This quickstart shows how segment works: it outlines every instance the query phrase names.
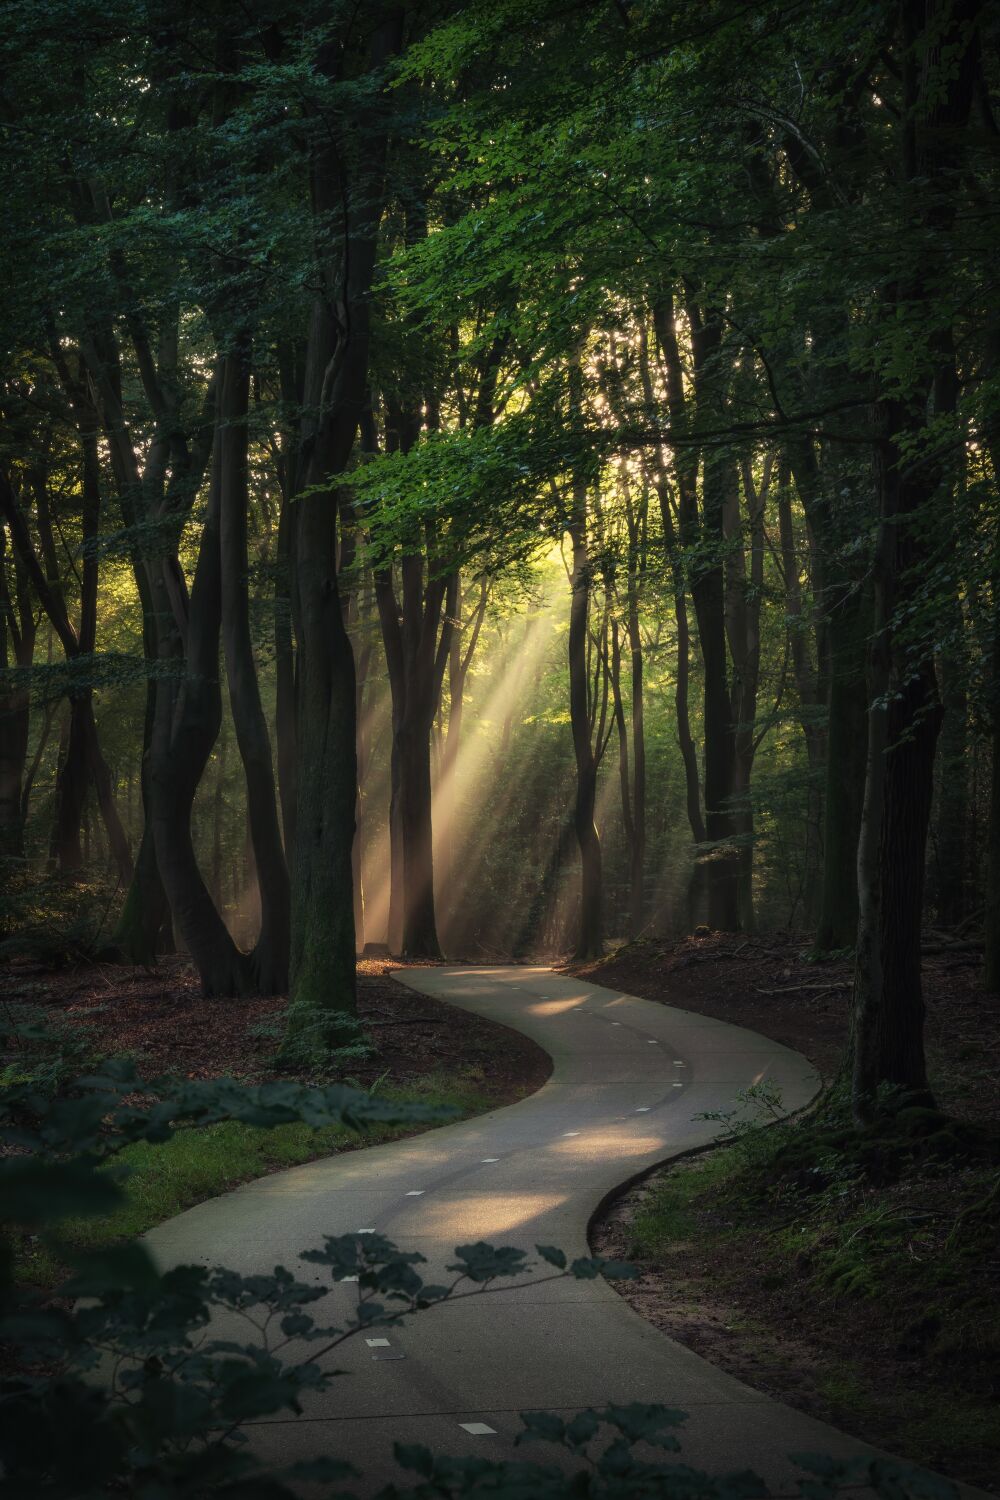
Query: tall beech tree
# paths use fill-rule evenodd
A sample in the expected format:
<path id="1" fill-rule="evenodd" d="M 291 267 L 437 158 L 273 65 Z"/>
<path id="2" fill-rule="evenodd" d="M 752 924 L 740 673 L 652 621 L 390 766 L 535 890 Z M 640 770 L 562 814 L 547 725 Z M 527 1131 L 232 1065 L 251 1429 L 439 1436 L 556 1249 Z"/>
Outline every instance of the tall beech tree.
<path id="1" fill-rule="evenodd" d="M 902 379 L 888 380 L 874 411 L 879 517 L 874 573 L 875 623 L 871 654 L 867 777 L 858 857 L 859 921 L 852 1035 L 853 1090 L 856 1115 L 864 1122 L 872 1116 L 879 1086 L 887 1083 L 918 1097 L 929 1093 L 924 1052 L 920 949 L 924 866 L 932 795 L 934 757 L 942 711 L 933 657 L 901 640 L 899 623 L 918 587 L 921 567 L 929 561 L 935 525 L 948 534 L 950 460 L 940 452 L 928 411 L 948 422 L 954 415 L 951 315 L 936 293 L 957 211 L 953 185 L 968 165 L 959 139 L 972 107 L 979 56 L 977 3 L 949 5 L 930 0 L 918 10 L 904 8 L 898 20 L 902 65 L 896 199 L 900 233 L 922 240 L 920 259 L 907 255 L 885 297 L 884 316 L 906 324 L 919 354 Z"/>
<path id="2" fill-rule="evenodd" d="M 381 559 L 375 570 L 375 591 L 392 703 L 392 750 L 391 754 L 389 943 L 393 950 L 414 958 L 440 958 L 435 902 L 432 815 L 431 732 L 440 701 L 453 630 L 457 576 L 450 571 L 437 542 L 435 526 L 417 524 L 401 539 L 398 594 L 391 557 Z M 406 455 L 416 440 L 418 425 L 414 410 L 391 402 L 386 409 L 386 450 Z"/>
<path id="3" fill-rule="evenodd" d="M 344 144 L 331 116 L 315 120 L 309 169 L 310 192 L 318 237 L 320 285 L 311 309 L 305 361 L 303 418 L 300 431 L 299 476 L 290 551 L 297 682 L 297 756 L 289 1037 L 322 1021 L 325 1013 L 352 1012 L 356 1006 L 355 943 L 351 858 L 357 790 L 356 681 L 353 652 L 339 596 L 336 549 L 338 516 L 336 476 L 346 469 L 368 400 L 371 290 L 376 260 L 378 227 L 384 201 L 386 157 L 390 119 L 383 100 L 385 66 L 402 45 L 404 17 L 400 7 L 379 8 L 367 51 L 355 61 L 375 115 L 352 136 L 349 169 L 345 171 Z M 315 64 L 336 103 L 350 36 L 332 36 L 321 43 Z"/>
<path id="4" fill-rule="evenodd" d="M 26 675 L 32 667 L 37 629 L 34 601 L 25 569 L 17 553 L 8 556 L 6 529 L 0 527 L 0 665 L 5 679 L 0 702 L 0 859 L 21 860 L 25 856 L 24 829 L 29 788 L 27 777 L 31 711 L 31 695 L 27 675 L 19 681 L 12 674 L 13 667 Z"/>

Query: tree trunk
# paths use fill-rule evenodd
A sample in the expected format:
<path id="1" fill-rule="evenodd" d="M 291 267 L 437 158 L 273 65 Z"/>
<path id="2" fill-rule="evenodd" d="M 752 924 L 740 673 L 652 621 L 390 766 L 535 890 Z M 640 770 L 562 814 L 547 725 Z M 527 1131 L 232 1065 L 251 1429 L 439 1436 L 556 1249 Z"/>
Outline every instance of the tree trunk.
<path id="1" fill-rule="evenodd" d="M 248 475 L 249 348 L 242 348 L 223 356 L 216 461 L 219 467 L 221 615 L 223 640 L 232 715 L 246 781 L 249 834 L 252 840 L 261 905 L 260 932 L 250 960 L 257 993 L 280 994 L 287 990 L 290 915 L 289 886 L 278 816 L 270 738 L 260 696 L 249 622 L 247 525 Z"/>
<path id="2" fill-rule="evenodd" d="M 821 953 L 853 948 L 857 937 L 859 890 L 857 874 L 858 847 L 865 794 L 870 689 L 863 671 L 864 642 L 870 627 L 870 616 L 862 601 L 845 601 L 842 610 L 833 610 L 826 624 L 829 647 L 829 679 L 823 826 L 823 861 L 819 916 L 814 947 Z"/>
<path id="3" fill-rule="evenodd" d="M 290 565 L 290 536 L 293 523 L 290 514 L 290 501 L 283 496 L 279 521 L 274 633 L 276 686 L 275 713 L 276 753 L 285 860 L 288 869 L 293 868 L 296 824 L 295 666 L 292 623 Z"/>
<path id="4" fill-rule="evenodd" d="M 296 711 L 295 661 L 292 610 L 291 551 L 294 525 L 292 503 L 299 435 L 299 414 L 302 403 L 301 373 L 293 345 L 278 344 L 279 380 L 284 411 L 280 461 L 281 496 L 278 529 L 274 608 L 274 633 L 276 686 L 275 719 L 276 759 L 286 868 L 292 870 L 294 862 L 296 793 L 295 781 L 296 757 L 295 733 Z"/>
<path id="5" fill-rule="evenodd" d="M 80 839 L 84 801 L 91 778 L 94 782 L 111 852 L 117 864 L 120 880 L 127 885 L 133 876 L 129 845 L 118 814 L 109 770 L 102 754 L 93 713 L 93 689 L 86 685 L 73 688 L 69 695 L 69 725 L 65 740 L 61 740 L 57 772 L 52 854 L 61 872 L 75 879 L 84 862 Z M 71 624 L 61 584 L 49 507 L 46 475 L 39 473 L 32 478 L 37 507 L 37 524 L 41 557 L 36 553 L 28 526 L 7 475 L 0 477 L 0 499 L 20 560 L 62 645 L 68 662 L 92 654 L 95 645 L 98 571 L 94 560 L 85 563 L 81 583 L 80 623 L 77 630 Z M 95 444 L 84 442 L 83 491 L 83 540 L 95 540 L 100 510 Z"/>
<path id="6" fill-rule="evenodd" d="M 390 564 L 376 570 L 374 577 L 375 592 L 390 687 L 391 711 L 389 834 L 389 887 L 387 941 L 391 954 L 402 955 L 404 946 L 404 900 L 405 880 L 403 859 L 401 738 L 407 688 L 399 611 Z"/>
<path id="7" fill-rule="evenodd" d="M 83 807 L 87 788 L 85 751 L 81 724 L 82 702 L 78 699 L 69 701 L 60 736 L 56 773 L 54 804 L 54 818 L 50 846 L 50 861 L 63 877 L 73 880 L 80 878 L 83 865 L 81 835 Z"/>
<path id="8" fill-rule="evenodd" d="M 156 860 L 154 834 L 151 822 L 147 818 L 141 838 L 133 876 L 109 948 L 108 958 L 151 968 L 155 964 L 158 951 L 163 951 L 164 927 L 170 935 L 169 907 Z"/>
<path id="9" fill-rule="evenodd" d="M 147 681 L 140 780 L 143 815 L 143 829 L 133 875 L 109 948 L 109 956 L 118 955 L 124 962 L 153 967 L 159 951 L 171 951 L 173 943 L 173 929 L 167 900 L 156 859 L 155 840 L 150 813 L 151 806 L 149 782 L 156 699 L 156 681 Z M 146 593 L 140 592 L 143 608 L 143 638 L 148 660 L 155 654 L 154 631 L 146 605 Z M 140 568 L 136 570 L 137 579 L 145 580 L 145 570 Z"/>
<path id="10" fill-rule="evenodd" d="M 193 843 L 191 820 L 195 795 L 219 731 L 221 719 L 221 688 L 219 678 L 219 644 L 222 594 L 220 550 L 221 477 L 217 463 L 212 470 L 209 507 L 204 525 L 187 621 L 187 648 L 181 681 L 166 675 L 158 682 L 150 760 L 149 811 L 152 823 L 156 860 L 175 924 L 198 971 L 205 996 L 240 996 L 253 990 L 250 971 L 217 910 L 200 871 Z M 162 658 L 174 669 L 179 661 L 176 637 L 164 619 L 158 633 Z"/>
<path id="11" fill-rule="evenodd" d="M 68 655 L 90 656 L 96 648 L 98 584 L 99 579 L 98 558 L 93 546 L 98 536 L 101 505 L 99 458 L 96 427 L 97 415 L 88 398 L 76 401 L 82 457 L 82 538 L 84 546 L 80 593 L 80 613 L 75 650 Z M 132 879 L 133 867 L 128 839 L 119 817 L 111 774 L 101 750 L 93 706 L 93 689 L 88 686 L 80 690 L 81 704 L 79 733 L 89 777 L 93 782 L 110 849 L 117 868 L 120 882 L 127 888 Z M 43 484 L 39 492 L 39 522 L 45 526 L 42 532 L 43 555 L 53 553 L 46 492 Z M 53 596 L 66 615 L 65 605 L 55 571 L 50 571 L 49 581 Z M 71 730 L 70 755 L 74 751 L 73 734 Z M 48 567 L 54 570 L 54 555 Z M 67 615 L 67 631 L 72 634 Z"/>
<path id="12" fill-rule="evenodd" d="M 603 954 L 603 911 L 601 846 L 594 819 L 597 783 L 597 766 L 592 741 L 587 660 L 591 574 L 586 522 L 586 491 L 580 483 L 574 482 L 574 512 L 568 526 L 572 544 L 571 596 L 568 649 L 571 725 L 576 766 L 576 785 L 574 805 L 574 827 L 581 860 L 581 896 L 574 958 L 584 961 Z"/>
<path id="13" fill-rule="evenodd" d="M 370 762 L 365 706 L 365 692 L 371 663 L 372 651 L 370 644 L 366 644 L 356 655 L 356 668 L 357 678 L 356 701 L 358 776 L 355 817 L 356 823 L 355 835 L 352 847 L 352 868 L 354 887 L 355 938 L 357 951 L 363 953 L 366 943 L 366 906 L 364 872 L 367 829 L 365 814 L 365 781 Z"/>
<path id="14" fill-rule="evenodd" d="M 127 890 L 132 879 L 133 865 L 128 838 L 120 819 L 110 771 L 102 753 L 93 708 L 93 695 L 89 690 L 84 697 L 82 728 L 88 767 L 94 786 L 102 819 L 108 839 L 109 849 L 118 873 L 119 881 Z"/>
<path id="15" fill-rule="evenodd" d="M 332 1043 L 340 1035 L 336 1014 L 356 1012 L 356 959 L 352 867 L 357 787 L 356 677 L 352 645 L 344 623 L 336 560 L 337 495 L 329 478 L 344 471 L 369 400 L 370 290 L 375 267 L 377 233 L 384 195 L 386 128 L 378 125 L 369 132 L 358 174 L 348 197 L 339 145 L 321 137 L 311 164 L 311 193 L 319 239 L 322 288 L 314 301 L 306 352 L 299 494 L 294 506 L 293 611 L 297 643 L 297 797 L 294 869 L 292 887 L 291 990 L 286 1041 L 294 1047 L 299 1036 Z M 402 13 L 393 9 L 371 35 L 370 59 L 373 69 L 381 69 L 402 43 Z M 329 219 L 345 224 L 345 237 L 339 251 L 328 249 Z M 337 49 L 331 46 L 318 59 L 333 78 L 339 68 Z"/>
<path id="16" fill-rule="evenodd" d="M 690 725 L 689 693 L 690 675 L 690 634 L 686 595 L 679 580 L 675 585 L 674 603 L 677 634 L 677 673 L 674 698 L 677 738 L 685 773 L 685 805 L 692 838 L 696 846 L 705 843 L 707 837 L 701 803 L 700 777 L 696 747 Z M 687 900 L 687 923 L 689 932 L 701 921 L 707 893 L 706 865 L 702 858 L 696 855 L 689 878 Z"/>
<path id="17" fill-rule="evenodd" d="M 988 993 L 1000 993 L 1000 702 L 997 697 L 1000 693 L 1000 577 L 994 580 L 994 636 L 992 654 L 992 682 L 993 698 L 990 740 L 991 762 L 990 792 L 987 835 L 987 881 L 984 926 L 985 940 L 983 983 Z"/>
<path id="18" fill-rule="evenodd" d="M 442 623 L 440 642 L 437 635 L 447 586 L 443 579 L 430 577 L 424 585 L 424 565 L 420 555 L 412 553 L 402 558 L 402 644 L 406 686 L 398 733 L 400 818 L 403 873 L 403 953 L 412 959 L 441 957 L 436 925 L 433 859 L 431 733 L 439 701 L 452 627 L 447 617 Z"/>
<path id="19" fill-rule="evenodd" d="M 464 719 L 465 691 L 471 665 L 479 640 L 490 595 L 489 581 L 485 576 L 479 580 L 479 596 L 473 611 L 470 629 L 460 575 L 457 571 L 450 577 L 445 611 L 454 620 L 461 609 L 462 621 L 452 627 L 448 653 L 449 711 L 437 787 L 435 791 L 436 806 L 444 806 L 445 818 L 443 833 L 438 836 L 439 885 L 445 896 L 445 945 L 449 943 L 449 930 L 455 918 L 460 899 L 455 883 L 457 843 L 457 775 Z"/>
<path id="20" fill-rule="evenodd" d="M 969 704 L 963 662 L 956 657 L 956 648 L 953 644 L 940 653 L 939 664 L 943 713 L 936 795 L 935 857 L 933 861 L 933 898 L 939 924 L 946 927 L 959 924 L 968 912 L 966 881 L 969 808 Z M 950 331 L 943 341 L 943 354 L 934 383 L 933 411 L 936 418 L 955 420 L 958 404 L 959 384 L 953 336 Z M 943 633 L 954 642 L 961 641 L 965 628 L 961 599 L 956 591 L 947 600 Z M 949 487 L 948 504 L 952 544 L 957 552 L 960 542 L 955 492 L 965 483 L 961 472 Z M 963 454 L 969 434 L 962 432 Z"/>
<path id="21" fill-rule="evenodd" d="M 160 361 L 155 358 L 143 321 L 133 305 L 128 322 L 144 392 L 155 421 L 141 466 L 124 405 L 121 355 L 109 315 L 86 319 L 80 342 L 82 356 L 96 399 L 124 524 L 133 530 L 150 521 L 162 525 L 164 544 L 148 556 L 138 539 L 131 542 L 131 561 L 143 614 L 143 640 L 146 659 L 162 664 L 166 672 L 148 683 L 143 756 L 144 829 L 141 856 L 116 935 L 123 952 L 142 962 L 153 962 L 157 943 L 170 952 L 182 921 L 176 911 L 166 922 L 161 912 L 168 885 L 180 894 L 202 933 L 196 949 L 207 953 L 212 932 L 229 943 L 224 924 L 203 913 L 204 901 L 214 911 L 190 848 L 190 811 L 195 789 L 188 794 L 183 771 L 169 765 L 173 710 L 178 704 L 191 721 L 176 725 L 180 741 L 194 744 L 200 759 L 194 785 L 210 752 L 214 731 L 205 749 L 197 725 L 196 683 L 178 684 L 176 673 L 183 670 L 189 607 L 186 580 L 177 552 L 181 528 L 199 490 L 211 454 L 216 416 L 218 370 L 212 374 L 191 442 L 179 416 L 179 393 L 170 375 L 176 363 L 177 327 L 161 327 Z M 232 992 L 232 958 L 223 944 L 201 977 L 207 993 Z M 214 626 L 215 653 L 201 664 L 207 675 L 204 692 L 217 691 L 218 620 Z M 170 882 L 159 868 L 161 847 L 169 850 L 174 869 Z M 218 548 L 218 507 L 216 502 L 209 547 Z M 198 880 L 190 887 L 185 886 L 185 869 L 192 863 Z M 80 204 L 91 195 L 91 186 L 80 184 Z M 171 802 L 182 821 L 171 827 Z M 73 383 L 62 369 L 63 382 L 72 395 Z M 204 608 L 199 608 L 199 634 L 203 629 Z M 116 260 L 116 280 L 123 268 Z M 59 364 L 58 344 L 52 354 Z"/>
<path id="22" fill-rule="evenodd" d="M 811 660 L 802 600 L 801 567 L 793 522 L 791 500 L 791 478 L 788 465 L 784 462 L 779 477 L 777 495 L 780 547 L 789 648 L 800 709 L 800 721 L 810 769 L 819 773 L 825 762 L 825 736 L 819 720 L 820 706 L 816 671 Z"/>
<path id="23" fill-rule="evenodd" d="M 725 526 L 727 544 L 726 567 L 726 629 L 732 663 L 731 716 L 734 727 L 733 820 L 740 839 L 737 855 L 739 867 L 739 919 L 741 930 L 752 932 L 755 926 L 753 897 L 754 813 L 751 797 L 751 779 L 757 744 L 756 721 L 760 666 L 760 610 L 764 584 L 764 513 L 772 469 L 772 457 L 766 455 L 760 489 L 755 484 L 749 459 L 742 463 L 743 486 L 746 503 L 750 564 L 747 568 L 738 486 L 734 486 L 727 503 Z"/>
<path id="24" fill-rule="evenodd" d="M 868 965 L 871 933 L 859 950 L 854 1002 L 853 1099 L 855 1115 L 861 1122 L 873 1117 L 879 1084 L 889 1082 L 922 1102 L 931 1102 L 924 1063 L 920 947 L 923 884 L 935 751 L 942 716 L 933 663 L 898 648 L 891 635 L 892 621 L 917 597 L 934 540 L 927 537 L 928 517 L 947 514 L 951 480 L 950 457 L 933 446 L 921 453 L 921 439 L 928 443 L 928 407 L 954 370 L 953 306 L 941 304 L 938 288 L 922 278 L 923 264 L 886 289 L 886 313 L 895 323 L 901 306 L 924 342 L 914 352 L 909 390 L 881 403 L 877 449 L 880 508 L 880 531 L 875 573 L 876 647 L 887 659 L 876 674 L 870 723 L 885 719 L 888 748 L 884 757 L 881 832 L 878 867 L 879 951 L 875 965 Z M 943 247 L 957 209 L 952 184 L 962 166 L 960 144 L 971 106 L 978 42 L 976 0 L 902 10 L 904 115 L 901 168 L 904 216 L 899 235 L 908 245 L 912 229 Z M 889 710 L 880 707 L 880 679 L 887 679 Z M 863 872 L 871 885 L 873 860 Z M 860 891 L 863 908 L 870 891 Z"/>
<path id="25" fill-rule="evenodd" d="M 865 790 L 869 692 L 865 671 L 865 658 L 871 625 L 870 586 L 863 577 L 855 576 L 842 556 L 848 537 L 832 492 L 837 486 L 840 456 L 832 452 L 828 459 L 829 472 L 821 472 L 811 440 L 799 437 L 789 444 L 789 461 L 824 568 L 821 615 L 827 658 L 827 720 L 823 823 L 823 864 L 815 948 L 824 953 L 853 947 L 858 924 L 858 843 Z"/>
<path id="26" fill-rule="evenodd" d="M 727 492 L 736 479 L 731 464 L 714 452 L 706 455 L 703 466 L 703 489 L 706 532 L 720 556 L 697 567 L 690 587 L 697 620 L 704 675 L 704 786 L 706 838 L 711 847 L 707 861 L 708 921 L 713 930 L 734 931 L 739 929 L 740 862 L 732 840 L 736 830 L 732 800 L 734 793 L 733 774 L 736 761 L 736 739 L 730 702 L 725 624 L 725 592 L 721 545 Z"/>
<path id="27" fill-rule="evenodd" d="M 919 410 L 907 411 L 900 401 L 886 401 L 880 414 L 885 430 L 877 446 L 880 522 L 874 573 L 875 625 L 871 655 L 867 770 L 858 857 L 859 916 L 850 1049 L 853 1109 L 858 1123 L 869 1123 L 877 1112 L 879 1089 L 886 1084 L 901 1090 L 912 1100 L 930 1102 L 924 1053 L 920 941 L 925 860 L 940 709 L 933 667 L 928 661 L 915 668 L 894 646 L 892 624 L 907 588 L 914 588 L 914 573 L 920 554 L 912 518 L 928 500 L 926 479 L 902 458 L 901 445 L 920 421 Z"/>
<path id="28" fill-rule="evenodd" d="M 400 826 L 402 839 L 404 902 L 402 953 L 409 959 L 441 957 L 436 928 L 432 842 L 432 785 L 430 736 L 433 719 L 410 709 L 399 733 L 400 803 Z"/>
<path id="29" fill-rule="evenodd" d="M 984 927 L 985 945 L 983 983 L 988 993 L 1000 993 L 1000 530 L 994 532 L 994 564 L 992 578 L 992 616 L 990 732 L 990 787 L 987 832 L 987 875 Z M 990 448 L 995 476 L 1000 477 L 1000 450 L 994 437 Z"/>
<path id="30" fill-rule="evenodd" d="M 375 588 L 392 698 L 393 743 L 391 768 L 389 941 L 391 949 L 412 958 L 440 958 L 435 905 L 432 806 L 431 733 L 441 697 L 445 665 L 450 651 L 454 621 L 443 609 L 451 580 L 426 575 L 421 547 L 428 548 L 428 575 L 433 567 L 430 533 L 406 540 L 400 565 L 402 601 L 397 600 L 390 564 L 376 571 Z M 389 447 L 407 453 L 418 435 L 416 412 L 395 406 L 392 411 L 394 429 Z"/>
<path id="31" fill-rule="evenodd" d="M 403 915 L 405 882 L 403 860 L 403 839 L 401 821 L 401 755 L 399 741 L 400 731 L 394 704 L 390 758 L 389 842 L 390 881 L 387 941 L 393 955 L 401 956 L 403 952 Z"/>
<path id="32" fill-rule="evenodd" d="M 364 951 L 366 941 L 364 879 L 363 869 L 364 847 L 364 826 L 362 793 L 360 783 L 356 794 L 355 817 L 355 835 L 352 847 L 352 868 L 355 939 L 356 951 L 360 953 Z"/>
<path id="33" fill-rule="evenodd" d="M 676 625 L 676 658 L 675 713 L 676 731 L 685 777 L 685 803 L 688 821 L 696 851 L 691 867 L 687 896 L 687 924 L 690 931 L 700 921 L 705 889 L 705 866 L 696 847 L 706 841 L 702 808 L 698 758 L 690 724 L 690 631 L 684 570 L 678 546 L 678 526 L 688 534 L 697 526 L 697 458 L 692 448 L 675 448 L 673 458 L 678 499 L 678 522 L 675 526 L 671 495 L 662 450 L 656 448 L 652 478 L 657 494 Z M 685 431 L 687 417 L 682 363 L 675 326 L 672 296 L 666 295 L 653 309 L 654 327 L 661 352 L 669 415 L 678 432 Z M 650 369 L 648 339 L 644 324 L 640 329 L 639 368 L 646 403 L 652 410 L 655 399 Z"/>
<path id="34" fill-rule="evenodd" d="M 694 551 L 701 542 L 705 554 L 693 561 L 690 571 L 690 594 L 696 618 L 703 665 L 704 711 L 704 825 L 701 843 L 712 845 L 697 865 L 692 880 L 692 906 L 698 881 L 706 887 L 709 924 L 720 930 L 736 930 L 739 922 L 739 863 L 731 841 L 734 831 L 731 801 L 735 746 L 729 691 L 725 625 L 724 538 L 726 504 L 735 476 L 729 455 L 710 448 L 702 457 L 702 516 L 699 521 L 697 490 L 697 447 L 682 445 L 674 454 L 679 500 L 677 533 L 681 546 Z M 703 319 L 692 301 L 687 308 L 695 357 L 695 415 L 717 420 L 725 406 L 724 373 L 720 368 L 721 324 L 717 318 Z M 671 423 L 681 437 L 692 434 L 672 298 L 665 294 L 654 308 L 654 325 L 662 354 Z M 692 805 L 697 786 L 697 764 L 692 743 L 686 752 L 679 717 L 678 733 L 685 765 L 689 817 L 693 829 L 701 820 L 700 807 Z M 661 492 L 660 503 L 668 545 L 673 541 L 673 525 L 666 496 Z M 687 611 L 682 622 L 678 611 L 679 656 L 682 635 L 688 641 Z M 675 564 L 674 600 L 678 599 L 680 559 Z M 689 672 L 684 668 L 685 720 Z"/>
<path id="35" fill-rule="evenodd" d="M 30 695 L 25 685 L 15 685 L 0 692 L 0 860 L 23 859 L 25 853 L 22 802 L 29 736 L 30 710 Z"/>
<path id="36" fill-rule="evenodd" d="M 966 892 L 967 858 L 966 845 L 969 815 L 968 771 L 969 767 L 968 697 L 961 675 L 961 666 L 947 653 L 940 661 L 943 712 L 936 796 L 936 823 L 933 902 L 939 924 L 945 927 L 956 926 L 969 912 Z"/>
<path id="37" fill-rule="evenodd" d="M 25 674 L 25 681 L 12 681 L 0 689 L 0 861 L 24 859 L 24 838 L 26 774 L 30 726 L 30 691 L 26 674 L 33 664 L 36 630 L 27 577 L 15 551 L 13 556 L 14 588 L 10 588 L 6 550 L 7 530 L 0 526 L 0 667 L 6 674 L 13 666 Z"/>
<path id="38" fill-rule="evenodd" d="M 297 799 L 292 898 L 291 991 L 286 1045 L 307 1034 L 320 1045 L 340 1039 L 336 1015 L 356 1011 L 356 959 L 352 859 L 357 790 L 356 685 L 353 651 L 344 621 L 337 575 L 336 538 L 338 509 L 336 488 L 328 485 L 329 475 L 341 472 L 350 456 L 364 400 L 368 351 L 367 292 L 374 264 L 374 225 L 371 238 L 352 244 L 348 304 L 351 308 L 350 330 L 338 329 L 329 306 L 321 297 L 314 304 L 307 357 L 303 430 L 304 488 L 313 491 L 295 500 L 295 536 L 293 560 L 293 605 L 298 648 Z M 328 371 L 336 370 L 333 390 L 327 394 Z"/>
<path id="39" fill-rule="evenodd" d="M 222 913 L 223 909 L 223 822 L 225 804 L 224 791 L 228 744 L 227 724 L 223 718 L 219 737 L 215 787 L 213 797 L 211 883 L 211 893 L 217 909 Z"/>
<path id="40" fill-rule="evenodd" d="M 784 595 L 788 651 L 791 658 L 799 708 L 799 717 L 810 774 L 807 796 L 805 852 L 804 905 L 806 922 L 813 928 L 818 924 L 822 870 L 822 810 L 821 789 L 826 767 L 826 704 L 821 701 L 819 665 L 814 666 L 810 648 L 810 636 L 815 637 L 815 630 L 810 630 L 803 608 L 801 574 L 803 570 L 793 522 L 791 470 L 786 458 L 781 464 L 777 492 L 781 567 Z M 851 889 L 856 892 L 856 879 L 849 882 Z M 817 660 L 819 656 L 819 641 L 816 637 Z"/>
<path id="41" fill-rule="evenodd" d="M 618 741 L 618 768 L 623 838 L 625 846 L 626 863 L 629 874 L 628 908 L 629 936 L 636 935 L 632 925 L 632 879 L 635 866 L 635 826 L 633 817 L 629 738 L 621 686 L 621 648 L 619 623 L 616 617 L 611 623 L 611 649 L 608 673 L 612 694 L 613 715 Z"/>

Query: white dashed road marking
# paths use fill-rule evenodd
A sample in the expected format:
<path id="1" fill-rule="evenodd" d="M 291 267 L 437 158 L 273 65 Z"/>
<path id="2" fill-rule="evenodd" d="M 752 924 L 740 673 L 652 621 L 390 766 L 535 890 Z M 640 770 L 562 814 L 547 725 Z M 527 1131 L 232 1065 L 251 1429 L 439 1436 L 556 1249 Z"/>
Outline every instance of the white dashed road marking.
<path id="1" fill-rule="evenodd" d="M 471 1422 L 467 1423 L 460 1423 L 459 1426 L 468 1433 L 472 1435 L 495 1435 L 496 1430 L 482 1422 Z"/>
<path id="2" fill-rule="evenodd" d="M 399 1349 L 394 1347 L 389 1339 L 383 1338 L 368 1338 L 365 1343 L 372 1349 L 371 1360 L 376 1361 L 398 1361 L 406 1358 L 405 1354 Z"/>
<path id="3" fill-rule="evenodd" d="M 500 1158 L 485 1158 L 481 1160 L 481 1164 L 494 1163 L 498 1162 Z"/>
<path id="4" fill-rule="evenodd" d="M 419 1196 L 424 1195 L 425 1190 L 410 1190 L 404 1195 L 409 1196 Z"/>

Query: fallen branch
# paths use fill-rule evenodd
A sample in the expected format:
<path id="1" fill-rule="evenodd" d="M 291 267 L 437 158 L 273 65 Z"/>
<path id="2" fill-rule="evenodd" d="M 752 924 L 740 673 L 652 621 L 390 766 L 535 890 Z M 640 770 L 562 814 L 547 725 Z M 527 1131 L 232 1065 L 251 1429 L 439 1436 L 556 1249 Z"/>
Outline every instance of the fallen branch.
<path id="1" fill-rule="evenodd" d="M 780 995 L 802 991 L 827 991 L 839 989 L 847 989 L 851 986 L 848 980 L 832 980 L 827 982 L 817 983 L 806 983 L 775 988 L 763 988 L 755 985 L 757 992 L 766 995 Z"/>
<path id="2" fill-rule="evenodd" d="M 432 1025 L 439 1025 L 444 1024 L 444 1019 L 435 1017 L 418 1017 L 402 1019 L 384 1019 L 362 1020 L 362 1028 L 378 1026 L 401 1026 L 421 1024 Z"/>

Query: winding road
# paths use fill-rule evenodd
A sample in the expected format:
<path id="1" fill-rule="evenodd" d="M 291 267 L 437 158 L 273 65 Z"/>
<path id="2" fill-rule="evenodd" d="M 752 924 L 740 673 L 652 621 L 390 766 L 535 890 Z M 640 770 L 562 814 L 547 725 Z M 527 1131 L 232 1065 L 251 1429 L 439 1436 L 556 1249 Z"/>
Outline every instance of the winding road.
<path id="1" fill-rule="evenodd" d="M 148 1237 L 161 1262 L 199 1261 L 266 1273 L 282 1262 L 306 1280 L 314 1273 L 295 1257 L 327 1234 L 374 1229 L 427 1256 L 426 1279 L 435 1280 L 457 1244 L 481 1239 L 531 1248 L 540 1241 L 586 1256 L 588 1223 L 606 1196 L 644 1170 L 713 1139 L 718 1126 L 695 1117 L 705 1111 L 731 1108 L 736 1091 L 765 1078 L 779 1087 L 786 1109 L 798 1109 L 813 1098 L 819 1081 L 805 1058 L 750 1031 L 535 967 L 406 969 L 395 976 L 410 987 L 528 1034 L 553 1056 L 554 1073 L 539 1092 L 511 1106 L 407 1140 L 329 1158 L 258 1180 L 172 1219 Z M 557 1451 L 542 1445 L 513 1449 L 520 1410 L 544 1409 L 566 1414 L 586 1406 L 639 1401 L 682 1407 L 690 1416 L 681 1435 L 683 1460 L 714 1473 L 751 1466 L 766 1478 L 775 1494 L 798 1494 L 787 1452 L 816 1451 L 839 1455 L 865 1451 L 860 1444 L 734 1380 L 644 1322 L 604 1280 L 514 1284 L 485 1296 L 435 1308 L 368 1340 L 359 1336 L 337 1351 L 336 1365 L 347 1372 L 326 1393 L 310 1399 L 303 1417 L 257 1423 L 255 1445 L 274 1460 L 328 1453 L 351 1459 L 364 1471 L 369 1489 L 401 1475 L 392 1458 L 393 1441 L 418 1442 L 445 1453 L 552 1460 Z M 343 1284 L 330 1294 L 348 1309 L 357 1289 Z"/>

